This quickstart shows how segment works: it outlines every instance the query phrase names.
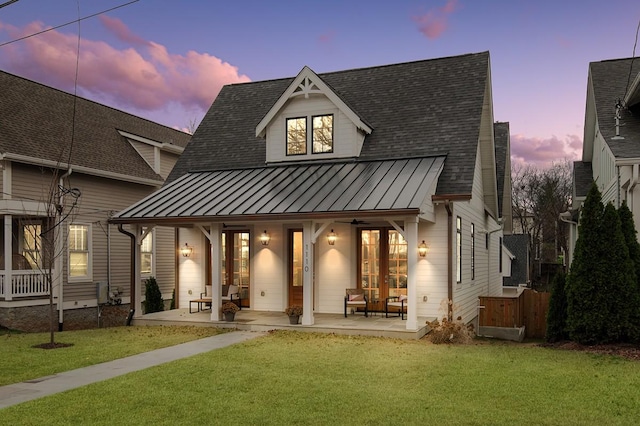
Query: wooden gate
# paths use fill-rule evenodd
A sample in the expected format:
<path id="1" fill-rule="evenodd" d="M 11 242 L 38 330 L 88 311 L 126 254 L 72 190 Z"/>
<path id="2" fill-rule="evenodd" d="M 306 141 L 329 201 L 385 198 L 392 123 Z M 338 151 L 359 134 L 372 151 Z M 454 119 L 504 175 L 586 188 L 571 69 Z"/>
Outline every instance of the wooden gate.
<path id="1" fill-rule="evenodd" d="M 496 327 L 505 327 L 509 328 L 525 326 L 525 336 L 528 338 L 544 338 L 546 331 L 546 316 L 548 309 L 550 293 L 539 293 L 526 288 L 523 292 L 516 296 L 490 297 L 480 297 L 480 305 L 484 307 L 479 310 L 479 326 Z"/>

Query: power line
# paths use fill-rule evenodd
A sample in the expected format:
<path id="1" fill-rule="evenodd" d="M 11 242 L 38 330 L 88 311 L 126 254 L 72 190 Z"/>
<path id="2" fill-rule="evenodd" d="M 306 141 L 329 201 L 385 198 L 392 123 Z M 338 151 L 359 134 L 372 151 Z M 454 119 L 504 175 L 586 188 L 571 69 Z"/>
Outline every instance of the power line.
<path id="1" fill-rule="evenodd" d="M 635 57 L 636 48 L 638 39 L 638 34 L 640 30 L 640 20 L 639 20 L 636 32 L 635 40 L 633 50 L 632 57 L 630 65 L 627 83 L 624 97 L 626 98 L 628 91 L 631 77 L 633 64 Z"/>
<path id="2" fill-rule="evenodd" d="M 19 0 L 9 0 L 11 1 L 7 1 L 4 3 L 0 4 L 0 8 L 2 8 L 9 5 L 17 2 Z"/>
<path id="3" fill-rule="evenodd" d="M 42 34 L 49 31 L 55 30 L 60 28 L 71 24 L 78 23 L 81 21 L 115 10 L 123 7 L 128 6 L 139 1 L 140 0 L 134 0 L 127 3 L 122 4 L 109 9 L 71 21 L 57 26 L 40 31 L 35 33 L 12 40 L 5 42 L 0 44 L 0 47 L 19 41 L 38 35 Z M 19 1 L 17 0 L 11 0 L 14 1 Z"/>

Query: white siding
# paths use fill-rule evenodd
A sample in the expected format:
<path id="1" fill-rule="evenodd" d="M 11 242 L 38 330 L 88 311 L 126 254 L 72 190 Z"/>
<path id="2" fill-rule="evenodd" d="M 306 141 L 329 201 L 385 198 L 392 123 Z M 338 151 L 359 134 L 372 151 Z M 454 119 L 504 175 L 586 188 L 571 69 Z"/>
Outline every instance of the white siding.
<path id="1" fill-rule="evenodd" d="M 287 301 L 286 245 L 287 233 L 281 224 L 255 224 L 252 236 L 253 243 L 251 248 L 252 252 L 251 266 L 251 308 L 260 311 L 284 311 Z M 263 246 L 257 237 L 265 230 L 270 234 L 269 246 Z"/>
<path id="2" fill-rule="evenodd" d="M 315 308 L 318 312 L 329 313 L 344 313 L 344 306 L 345 288 L 357 288 L 356 273 L 357 256 L 351 257 L 353 252 L 352 248 L 357 242 L 355 227 L 345 224 L 333 224 L 332 228 L 337 235 L 336 243 L 332 247 L 328 244 L 326 236 L 330 229 L 326 230 L 318 239 L 315 245 L 315 262 L 316 272 L 315 276 L 316 298 Z"/>
<path id="3" fill-rule="evenodd" d="M 205 262 L 206 258 L 205 249 L 205 237 L 198 228 L 180 228 L 178 245 L 183 247 L 186 242 L 193 247 L 193 253 L 188 257 L 178 256 L 179 270 L 179 308 L 189 308 L 189 300 L 200 298 L 200 292 L 204 292 L 205 278 Z"/>
<path id="4" fill-rule="evenodd" d="M 453 300 L 454 312 L 454 317 L 461 316 L 464 322 L 471 322 L 477 315 L 478 297 L 488 295 L 499 295 L 502 284 L 502 276 L 499 270 L 499 261 L 501 254 L 498 248 L 499 238 L 503 235 L 500 225 L 484 211 L 482 175 L 480 164 L 480 155 L 476 159 L 472 199 L 467 202 L 454 203 L 454 221 L 456 216 L 460 216 L 462 220 L 462 281 L 454 284 L 454 296 Z M 470 224 L 475 223 L 475 279 L 471 280 L 471 245 Z M 487 233 L 489 234 L 489 250 L 486 249 L 485 240 Z"/>
<path id="5" fill-rule="evenodd" d="M 327 98 L 321 95 L 314 95 L 307 98 L 292 98 L 267 127 L 266 138 L 266 162 L 297 161 L 313 159 L 341 158 L 354 157 L 359 155 L 363 137 L 362 133 L 358 131 L 354 124 Z M 308 116 L 307 127 L 307 132 L 310 136 L 311 125 L 310 120 L 311 115 L 333 114 L 334 120 L 333 153 L 321 154 L 311 154 L 309 142 L 307 146 L 307 155 L 286 156 L 286 119 L 295 117 Z"/>

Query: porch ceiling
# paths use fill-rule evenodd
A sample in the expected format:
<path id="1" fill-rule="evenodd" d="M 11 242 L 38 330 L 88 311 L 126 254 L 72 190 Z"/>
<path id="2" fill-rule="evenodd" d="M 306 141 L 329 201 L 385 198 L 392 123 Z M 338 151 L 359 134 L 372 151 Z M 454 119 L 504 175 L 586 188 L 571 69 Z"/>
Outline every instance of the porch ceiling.
<path id="1" fill-rule="evenodd" d="M 216 222 L 224 220 L 260 220 L 313 217 L 321 216 L 325 218 L 358 215 L 417 213 L 426 197 L 435 190 L 435 185 L 443 168 L 445 156 L 360 162 L 314 163 L 189 173 L 114 216 L 112 223 L 134 223 L 151 222 L 155 223 Z"/>

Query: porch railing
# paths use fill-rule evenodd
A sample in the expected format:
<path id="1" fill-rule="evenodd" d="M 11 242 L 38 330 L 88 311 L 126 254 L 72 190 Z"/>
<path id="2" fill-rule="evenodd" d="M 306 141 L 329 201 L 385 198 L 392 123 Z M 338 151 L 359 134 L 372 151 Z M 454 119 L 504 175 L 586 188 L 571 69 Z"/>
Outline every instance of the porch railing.
<path id="1" fill-rule="evenodd" d="M 12 271 L 10 275 L 10 279 L 7 278 L 9 274 L 5 271 L 0 271 L 0 297 L 4 297 L 7 300 L 11 300 L 16 297 L 29 297 L 48 296 L 50 289 L 46 279 L 46 271 L 21 270 L 19 271 Z"/>

